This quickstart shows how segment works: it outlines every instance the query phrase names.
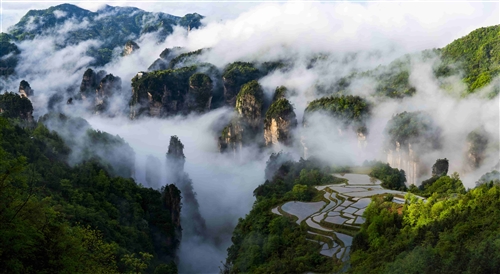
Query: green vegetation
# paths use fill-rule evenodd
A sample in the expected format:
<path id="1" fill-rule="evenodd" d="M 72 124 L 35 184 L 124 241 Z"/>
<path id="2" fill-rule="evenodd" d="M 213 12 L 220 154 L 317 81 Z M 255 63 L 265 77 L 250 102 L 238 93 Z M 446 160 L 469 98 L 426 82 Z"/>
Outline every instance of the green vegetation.
<path id="1" fill-rule="evenodd" d="M 407 191 L 407 188 L 405 184 L 406 180 L 406 176 L 404 171 L 396 168 L 391 168 L 389 164 L 385 164 L 381 162 L 377 162 L 372 165 L 372 170 L 369 175 L 372 177 L 379 179 L 382 183 L 381 185 L 385 188 L 403 191 Z"/>
<path id="2" fill-rule="evenodd" d="M 430 115 L 422 112 L 407 112 L 405 111 L 394 116 L 388 123 L 385 129 L 385 131 L 389 137 L 386 144 L 391 148 L 396 146 L 396 143 L 399 143 L 401 147 L 407 146 L 409 144 L 415 145 L 416 144 L 420 144 L 421 148 L 427 149 L 434 148 L 438 148 L 440 145 L 440 131 L 435 125 Z"/>
<path id="3" fill-rule="evenodd" d="M 355 126 L 355 131 L 366 133 L 366 128 L 364 124 L 365 119 L 370 115 L 370 105 L 367 101 L 360 97 L 350 95 L 346 96 L 342 95 L 343 96 L 336 96 L 324 97 L 310 102 L 305 111 L 304 118 L 305 122 L 308 114 L 317 111 L 324 111 L 339 121 L 342 122 L 344 127 L 351 125 Z"/>
<path id="4" fill-rule="evenodd" d="M 401 98 L 413 95 L 416 91 L 414 87 L 409 84 L 409 77 L 411 61 L 410 55 L 406 55 L 397 59 L 386 66 L 380 66 L 372 70 L 361 72 L 354 72 L 347 76 L 343 77 L 336 81 L 333 87 L 334 92 L 344 92 L 348 90 L 352 82 L 359 79 L 366 78 L 374 80 L 376 84 L 375 90 L 375 94 L 379 96 L 383 96 L 391 98 Z"/>
<path id="5" fill-rule="evenodd" d="M 184 102 L 184 96 L 188 93 L 189 87 L 189 78 L 198 71 L 196 66 L 190 66 L 177 69 L 159 70 L 146 73 L 144 72 L 142 76 L 136 75 L 132 80 L 132 86 L 134 91 L 131 98 L 130 105 L 139 107 L 138 115 L 140 115 L 148 109 L 148 92 L 151 96 L 153 101 L 159 103 L 176 101 L 180 104 Z M 177 108 L 164 110 L 162 115 L 175 114 L 180 110 L 180 106 Z"/>
<path id="6" fill-rule="evenodd" d="M 257 79 L 260 75 L 260 71 L 251 63 L 245 62 L 235 62 L 228 65 L 223 72 L 223 78 L 227 81 L 232 81 L 235 85 L 240 86 L 249 81 Z"/>
<path id="7" fill-rule="evenodd" d="M 13 43 L 11 43 L 12 37 L 8 34 L 4 33 L 0 33 L 0 76 L 7 76 L 13 74 L 18 62 L 18 55 L 21 53 L 17 46 Z"/>
<path id="8" fill-rule="evenodd" d="M 265 119 L 265 123 L 269 122 L 270 124 L 271 119 L 280 117 L 284 117 L 295 116 L 295 113 L 294 113 L 292 104 L 285 98 L 281 98 L 277 100 L 269 107 L 269 108 L 266 113 Z"/>
<path id="9" fill-rule="evenodd" d="M 465 193 L 463 189 L 459 191 L 449 191 L 444 188 L 457 184 L 459 179 L 453 175 L 452 177 L 444 176 L 437 181 L 448 181 L 432 191 L 437 191 L 442 194 L 434 193 L 426 202 L 408 195 L 407 205 L 399 205 L 385 201 L 381 198 L 375 198 L 365 212 L 366 221 L 361 230 L 354 239 L 351 256 L 351 273 L 497 273 L 500 269 L 500 240 L 499 236 L 500 228 L 500 188 L 499 184 L 487 183 Z"/>
<path id="10" fill-rule="evenodd" d="M 481 178 L 476 182 L 476 186 L 477 186 L 491 182 L 495 183 L 496 184 L 500 184 L 500 172 L 496 170 L 494 170 L 492 171 L 487 173 L 481 176 Z"/>
<path id="11" fill-rule="evenodd" d="M 244 84 L 257 79 L 262 76 L 261 72 L 251 63 L 243 62 L 235 62 L 228 65 L 224 70 L 222 74 L 222 78 L 224 85 L 224 103 L 231 106 L 235 106 L 235 99 Z"/>
<path id="12" fill-rule="evenodd" d="M 157 38 L 160 42 L 173 32 L 173 26 L 179 25 L 186 28 L 197 28 L 201 26 L 200 20 L 204 17 L 198 14 L 188 14 L 183 17 L 179 17 L 159 12 L 147 12 L 133 7 L 116 7 L 106 6 L 95 12 L 89 11 L 70 4 L 62 4 L 42 10 L 31 10 L 15 25 L 9 31 L 13 38 L 18 41 L 33 39 L 37 36 L 54 34 L 54 28 L 62 25 L 70 18 L 78 22 L 88 22 L 88 26 L 80 28 L 75 28 L 61 36 L 62 42 L 58 46 L 74 45 L 87 40 L 94 39 L 105 43 L 98 48 L 91 48 L 86 54 L 95 58 L 94 66 L 103 65 L 109 62 L 113 56 L 113 49 L 117 47 L 123 47 L 128 40 L 137 38 L 146 33 L 157 32 Z M 105 14 L 113 14 L 108 16 Z"/>
<path id="13" fill-rule="evenodd" d="M 335 260 L 319 254 L 320 246 L 316 243 L 307 240 L 307 224 L 298 225 L 291 218 L 270 213 L 273 207 L 290 200 L 307 201 L 317 200 L 321 195 L 312 186 L 316 185 L 337 183 L 337 179 L 322 170 L 318 164 L 312 161 L 302 159 L 298 162 L 285 162 L 276 172 L 272 180 L 267 180 L 254 191 L 256 200 L 250 213 L 246 215 L 244 219 L 240 219 L 233 233 L 233 244 L 228 250 L 228 255 L 223 273 L 303 273 L 308 271 L 321 272 L 331 272 L 335 266 Z M 280 158 L 275 155 L 274 160 Z"/>
<path id="14" fill-rule="evenodd" d="M 184 53 L 183 53 L 175 57 L 170 61 L 169 66 L 170 69 L 174 69 L 185 66 L 190 62 L 194 64 L 196 60 L 194 59 L 198 56 L 204 53 L 207 49 L 200 49 L 195 51 Z"/>
<path id="15" fill-rule="evenodd" d="M 17 94 L 11 92 L 7 92 L 0 95 L 0 116 L 2 117 L 23 120 L 31 119 L 31 116 L 33 111 L 33 107 L 30 100 L 24 97 L 22 97 Z"/>
<path id="16" fill-rule="evenodd" d="M 286 98 L 287 92 L 288 94 L 288 89 L 284 86 L 281 86 L 277 87 L 273 96 L 273 97 L 272 101 L 274 102 L 282 98 Z"/>
<path id="17" fill-rule="evenodd" d="M 240 107 L 244 105 L 243 101 L 250 97 L 255 99 L 255 102 L 251 102 L 252 104 L 256 103 L 261 106 L 262 106 L 263 100 L 263 90 L 260 84 L 256 80 L 252 80 L 242 86 L 240 91 L 237 96 L 236 101 L 236 108 Z"/>
<path id="18" fill-rule="evenodd" d="M 111 176 L 107 168 L 97 159 L 91 159 L 70 167 L 65 161 L 69 156 L 71 150 L 55 132 L 51 132 L 41 122 L 33 129 L 22 129 L 9 120 L 0 116 L 0 273 L 119 273 L 136 270 L 129 261 L 136 254 L 141 254 L 141 272 L 133 273 L 152 273 L 157 269 L 165 269 L 165 262 L 172 262 L 179 242 L 178 235 L 179 228 L 171 220 L 171 209 L 162 204 L 162 195 L 159 191 L 137 185 L 132 179 Z M 95 133 L 101 139 L 102 133 Z"/>
<path id="19" fill-rule="evenodd" d="M 463 80 L 468 85 L 468 92 L 473 92 L 478 89 L 487 85 L 500 72 L 500 57 L 497 53 L 500 49 L 500 39 L 499 35 L 500 29 L 500 25 L 476 29 L 467 35 L 454 41 L 441 49 L 444 71 L 452 71 L 455 63 L 459 63 L 459 69 L 464 71 Z"/>
<path id="20" fill-rule="evenodd" d="M 458 173 L 455 172 L 450 176 L 445 175 L 441 176 L 434 176 L 427 180 L 422 182 L 422 185 L 417 188 L 421 191 L 412 190 L 412 193 L 414 193 L 424 197 L 429 197 L 436 194 L 436 197 L 446 196 L 450 196 L 457 193 L 464 194 L 465 192 L 465 188 L 462 183 L 459 177 Z"/>

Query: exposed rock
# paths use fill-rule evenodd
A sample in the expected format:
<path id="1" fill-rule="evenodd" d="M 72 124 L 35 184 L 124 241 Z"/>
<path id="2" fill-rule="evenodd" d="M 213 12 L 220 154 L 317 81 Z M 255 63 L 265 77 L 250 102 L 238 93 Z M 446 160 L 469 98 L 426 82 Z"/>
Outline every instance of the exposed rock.
<path id="1" fill-rule="evenodd" d="M 189 77 L 195 73 L 195 68 L 188 69 L 184 67 L 184 73 L 176 70 L 164 70 L 147 73 L 143 72 L 138 73 L 132 80 L 131 118 L 134 119 L 140 116 L 161 117 L 178 114 L 182 108 L 184 97 L 189 88 L 188 81 Z"/>
<path id="2" fill-rule="evenodd" d="M 262 88 L 258 82 L 254 80 L 242 86 L 241 90 L 238 94 L 236 101 L 236 105 L 235 110 L 237 115 L 230 124 L 223 130 L 222 135 L 219 139 L 219 146 L 220 152 L 224 152 L 230 149 L 235 152 L 243 146 L 252 143 L 258 143 L 262 140 L 259 140 L 258 136 L 262 136 L 262 121 L 263 99 L 263 92 Z"/>
<path id="3" fill-rule="evenodd" d="M 201 21 L 201 20 L 205 17 L 197 13 L 193 13 L 191 14 L 187 14 L 183 17 L 180 19 L 179 24 L 180 25 L 184 27 L 189 31 L 193 29 L 197 29 L 202 26 Z"/>
<path id="4" fill-rule="evenodd" d="M 239 62 L 235 62 L 228 65 L 224 71 L 222 77 L 223 81 L 224 93 L 224 100 L 226 105 L 229 106 L 234 107 L 236 103 L 236 98 L 242 86 L 250 81 L 258 79 L 260 76 L 260 71 L 256 68 L 251 63 Z"/>
<path id="5" fill-rule="evenodd" d="M 432 167 L 432 176 L 439 176 L 439 177 L 447 175 L 449 166 L 449 162 L 448 159 L 444 158 L 445 159 L 438 159 Z"/>
<path id="6" fill-rule="evenodd" d="M 173 48 L 167 48 L 160 54 L 160 58 L 156 60 L 148 67 L 148 71 L 161 70 L 165 70 L 170 68 L 170 61 L 186 51 L 183 48 L 179 47 L 175 47 Z"/>
<path id="7" fill-rule="evenodd" d="M 30 86 L 28 82 L 24 80 L 23 79 L 20 83 L 19 90 L 19 94 L 23 97 L 28 98 L 32 96 L 33 96 L 33 91 Z"/>
<path id="8" fill-rule="evenodd" d="M 140 48 L 137 43 L 136 43 L 133 41 L 127 41 L 124 47 L 124 49 L 122 55 L 125 56 L 131 55 L 134 52 Z"/>
<path id="9" fill-rule="evenodd" d="M 184 172 L 185 157 L 183 153 L 183 150 L 184 146 L 181 142 L 177 136 L 172 136 L 169 144 L 168 151 L 166 155 L 167 159 L 167 163 L 168 173 L 170 174 L 177 175 L 183 172 Z M 171 179 L 175 180 L 175 178 Z"/>
<path id="10" fill-rule="evenodd" d="M 177 136 L 172 136 L 170 142 L 167 154 L 167 182 L 174 184 L 178 187 L 182 194 L 183 216 L 181 220 L 183 229 L 186 236 L 193 236 L 195 235 L 202 236 L 206 235 L 206 225 L 204 220 L 199 211 L 199 205 L 196 198 L 196 194 L 193 189 L 192 182 L 187 173 L 184 172 L 185 157 L 183 151 L 184 146 L 178 138 Z"/>
<path id="11" fill-rule="evenodd" d="M 366 136 L 366 132 L 365 132 L 361 130 L 357 132 L 358 146 L 360 148 L 365 148 L 367 145 Z"/>
<path id="12" fill-rule="evenodd" d="M 179 244 L 174 242 L 177 239 L 181 239 L 182 228 L 181 225 L 181 192 L 174 184 L 169 184 L 163 189 L 162 198 L 162 202 L 164 209 L 170 212 L 170 218 L 175 228 L 175 233 L 176 237 L 174 238 L 167 238 L 166 246 L 176 246 Z"/>
<path id="13" fill-rule="evenodd" d="M 200 73 L 194 73 L 189 79 L 189 89 L 186 98 L 186 108 L 190 111 L 202 112 L 210 109 L 211 105 L 213 88 L 213 84 L 211 79 L 207 75 Z"/>
<path id="14" fill-rule="evenodd" d="M 94 107 L 94 113 L 98 114 L 106 111 L 109 104 L 108 99 L 114 95 L 121 90 L 121 79 L 118 77 L 112 75 L 114 74 L 108 74 L 101 80 L 97 89 L 96 90 L 95 102 Z"/>
<path id="15" fill-rule="evenodd" d="M 292 130 L 297 127 L 297 123 L 296 116 L 293 110 L 293 107 L 288 100 L 284 98 L 278 99 L 271 105 L 266 114 L 266 117 L 264 121 L 264 137 L 266 146 L 281 143 L 287 145 L 291 145 L 292 141 Z"/>
<path id="16" fill-rule="evenodd" d="M 242 138 L 243 129 L 237 119 L 233 119 L 233 120 L 229 125 L 224 128 L 218 142 L 218 148 L 221 153 L 226 152 L 233 152 L 234 155 L 241 150 L 243 145 Z"/>
<path id="17" fill-rule="evenodd" d="M 19 56 L 21 52 L 17 46 L 13 43 L 11 41 L 13 37 L 6 33 L 0 33 L 0 76 L 8 76 L 14 73 L 17 65 L 19 61 Z"/>
<path id="18" fill-rule="evenodd" d="M 192 111 L 202 111 L 210 107 L 211 97 L 211 81 L 207 75 L 200 74 L 191 78 L 197 71 L 197 67 L 192 66 L 173 70 L 172 69 L 159 71 L 138 73 L 132 80 L 132 92 L 130 116 L 133 120 L 142 115 L 146 115 L 152 117 L 166 117 L 179 114 L 187 114 Z"/>
<path id="19" fill-rule="evenodd" d="M 84 72 L 84 73 L 80 87 L 80 92 L 81 98 L 85 100 L 86 98 L 94 96 L 101 80 L 106 74 L 106 72 L 102 70 L 96 73 L 95 71 L 90 68 Z"/>
<path id="20" fill-rule="evenodd" d="M 417 179 L 426 174 L 426 169 L 420 161 L 420 156 L 429 152 L 434 151 L 440 147 L 440 130 L 433 122 L 431 117 L 425 113 L 421 112 L 404 112 L 394 116 L 388 123 L 385 129 L 387 135 L 386 144 L 387 160 L 391 167 L 404 170 L 406 174 L 408 184 L 413 184 L 417 185 Z"/>
<path id="21" fill-rule="evenodd" d="M 19 95 L 12 92 L 7 92 L 0 95 L 0 116 L 8 118 L 17 118 L 29 122 L 29 123 L 33 122 L 33 107 L 31 101 L 27 98 Z"/>
<path id="22" fill-rule="evenodd" d="M 293 161 L 293 158 L 291 154 L 280 151 L 279 153 L 272 153 L 269 158 L 269 159 L 266 163 L 265 176 L 265 180 L 272 180 L 276 173 L 283 164 L 284 163 L 289 161 Z"/>
<path id="23" fill-rule="evenodd" d="M 407 182 L 410 186 L 412 184 L 417 185 L 417 179 L 425 173 L 424 167 L 421 164 L 418 157 L 412 147 L 412 144 L 408 143 L 407 146 L 401 147 L 400 143 L 397 141 L 395 149 L 388 150 L 387 157 L 387 161 L 389 165 L 393 168 L 401 169 L 405 171 Z"/>
<path id="24" fill-rule="evenodd" d="M 480 167 L 485 157 L 485 153 L 488 142 L 488 138 L 486 133 L 483 128 L 472 131 L 468 134 L 466 140 L 466 159 L 467 165 L 466 170 L 475 170 Z"/>

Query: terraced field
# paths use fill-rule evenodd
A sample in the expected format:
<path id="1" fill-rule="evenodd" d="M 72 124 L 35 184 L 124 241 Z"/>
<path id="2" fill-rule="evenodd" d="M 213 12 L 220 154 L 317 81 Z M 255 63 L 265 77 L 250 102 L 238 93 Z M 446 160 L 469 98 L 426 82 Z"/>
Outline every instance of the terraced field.
<path id="1" fill-rule="evenodd" d="M 357 174 L 334 174 L 334 176 L 347 179 L 346 183 L 340 184 L 319 186 L 315 187 L 320 191 L 324 191 L 324 201 L 309 203 L 294 201 L 285 203 L 273 209 L 272 212 L 276 214 L 288 216 L 292 215 L 296 217 L 298 225 L 303 222 L 309 226 L 308 239 L 319 243 L 322 247 L 320 253 L 326 256 L 343 261 L 347 261 L 353 237 L 365 220 L 362 215 L 371 200 L 372 196 L 389 194 L 393 194 L 395 197 L 393 201 L 403 203 L 406 192 L 385 189 L 381 187 L 379 180 L 372 178 L 367 175 Z"/>

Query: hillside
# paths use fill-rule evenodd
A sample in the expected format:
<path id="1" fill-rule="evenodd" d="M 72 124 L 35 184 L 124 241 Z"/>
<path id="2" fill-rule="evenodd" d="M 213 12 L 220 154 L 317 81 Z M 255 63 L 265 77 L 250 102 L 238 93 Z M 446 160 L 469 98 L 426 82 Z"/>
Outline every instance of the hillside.
<path id="1" fill-rule="evenodd" d="M 62 48 L 68 45 L 74 45 L 84 41 L 95 40 L 102 42 L 100 46 L 93 48 L 86 53 L 95 59 L 94 65 L 103 65 L 112 60 L 113 50 L 117 47 L 123 48 L 127 41 L 137 39 L 143 35 L 155 32 L 159 42 L 173 32 L 173 26 L 179 26 L 191 29 L 200 27 L 203 16 L 195 13 L 180 17 L 160 12 L 148 12 L 132 7 L 115 7 L 107 5 L 95 12 L 90 11 L 71 4 L 62 4 L 43 10 L 31 10 L 24 15 L 19 22 L 10 28 L 8 32 L 16 42 L 34 38 L 38 36 L 57 36 L 57 45 Z"/>

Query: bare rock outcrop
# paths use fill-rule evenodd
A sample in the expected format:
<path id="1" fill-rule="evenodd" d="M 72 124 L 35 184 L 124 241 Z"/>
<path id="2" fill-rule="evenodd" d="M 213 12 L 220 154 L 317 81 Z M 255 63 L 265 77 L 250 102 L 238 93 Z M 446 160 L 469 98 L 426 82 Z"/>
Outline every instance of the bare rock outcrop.
<path id="1" fill-rule="evenodd" d="M 28 82 L 24 80 L 23 79 L 20 83 L 19 89 L 19 93 L 21 96 L 22 97 L 28 98 L 32 96 L 33 96 L 34 93 Z"/>
<path id="2" fill-rule="evenodd" d="M 262 117 L 263 105 L 263 90 L 259 83 L 255 80 L 253 80 L 242 86 L 242 87 L 236 99 L 236 106 L 235 108 L 236 116 L 229 125 L 225 127 L 219 140 L 219 147 L 221 153 L 231 149 L 236 152 L 241 147 L 249 144 L 262 142 L 263 121 Z"/>
<path id="3" fill-rule="evenodd" d="M 193 235 L 204 236 L 206 235 L 206 226 L 204 218 L 200 215 L 198 200 L 197 202 L 196 194 L 193 188 L 192 182 L 187 173 L 184 172 L 185 157 L 183 152 L 184 146 L 177 136 L 172 136 L 170 140 L 168 151 L 166 155 L 167 159 L 167 182 L 178 187 L 183 196 L 181 200 L 183 207 L 183 212 L 181 221 L 184 232 L 188 237 Z"/>
<path id="4" fill-rule="evenodd" d="M 296 116 L 293 110 L 293 107 L 290 103 L 286 98 L 279 98 L 271 105 L 266 114 L 264 122 L 264 137 L 266 146 L 281 144 L 287 145 L 291 145 L 292 141 L 292 133 L 293 129 L 297 127 L 297 121 Z"/>
<path id="5" fill-rule="evenodd" d="M 125 56 L 127 56 L 133 54 L 136 50 L 140 49 L 139 45 L 133 41 L 127 41 L 124 47 L 122 55 Z"/>

